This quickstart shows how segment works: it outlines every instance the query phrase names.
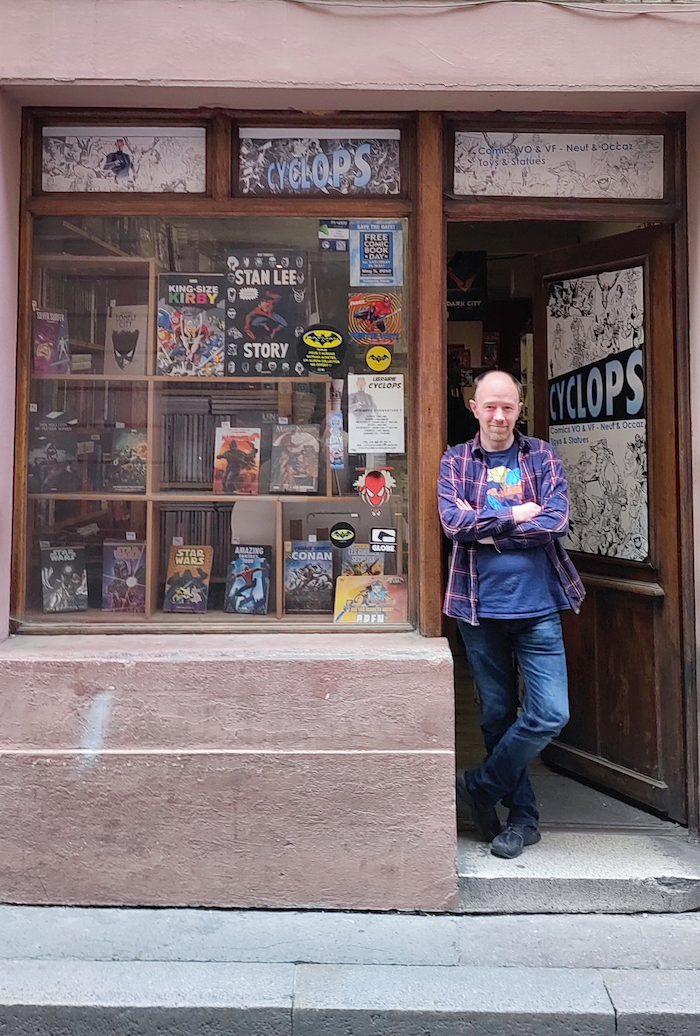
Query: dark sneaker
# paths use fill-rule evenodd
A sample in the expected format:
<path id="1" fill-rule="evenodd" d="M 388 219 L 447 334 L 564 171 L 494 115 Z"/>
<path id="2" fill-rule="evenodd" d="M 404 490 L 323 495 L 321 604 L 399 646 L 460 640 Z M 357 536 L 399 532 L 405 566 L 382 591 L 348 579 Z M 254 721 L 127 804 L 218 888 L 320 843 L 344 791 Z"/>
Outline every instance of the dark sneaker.
<path id="1" fill-rule="evenodd" d="M 501 832 L 501 824 L 496 812 L 495 807 L 478 803 L 469 790 L 465 781 L 465 770 L 458 770 L 456 777 L 456 787 L 457 795 L 470 809 L 474 826 L 479 836 L 483 841 L 490 842 Z"/>
<path id="2" fill-rule="evenodd" d="M 494 838 L 491 844 L 491 854 L 504 859 L 513 859 L 520 855 L 524 847 L 533 845 L 540 841 L 541 835 L 537 829 L 517 824 L 509 824 L 504 831 Z"/>

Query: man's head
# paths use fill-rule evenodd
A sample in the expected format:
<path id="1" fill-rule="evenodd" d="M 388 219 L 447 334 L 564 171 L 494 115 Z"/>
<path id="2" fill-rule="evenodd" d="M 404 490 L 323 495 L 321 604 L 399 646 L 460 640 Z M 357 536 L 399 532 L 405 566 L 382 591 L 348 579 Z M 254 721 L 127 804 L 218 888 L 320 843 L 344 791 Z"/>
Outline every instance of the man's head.
<path id="1" fill-rule="evenodd" d="M 359 376 L 356 383 L 358 391 L 365 391 L 366 387 L 366 380 Z"/>
<path id="2" fill-rule="evenodd" d="M 470 406 L 479 423 L 482 447 L 490 452 L 508 449 L 512 444 L 514 437 L 514 428 L 522 408 L 520 382 L 507 372 L 493 370 L 480 375 L 475 381 L 475 396 L 470 402 Z"/>

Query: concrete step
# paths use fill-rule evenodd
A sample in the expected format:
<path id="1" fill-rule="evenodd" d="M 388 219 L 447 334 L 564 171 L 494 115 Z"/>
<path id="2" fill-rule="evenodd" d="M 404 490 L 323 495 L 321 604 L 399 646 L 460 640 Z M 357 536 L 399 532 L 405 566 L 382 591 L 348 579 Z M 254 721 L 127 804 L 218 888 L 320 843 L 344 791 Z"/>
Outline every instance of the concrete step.
<path id="1" fill-rule="evenodd" d="M 503 1036 L 510 1033 L 520 1036 L 611 1036 L 619 1032 L 631 1036 L 689 1036 L 700 1031 L 700 976 L 697 972 L 621 971 L 525 968 L 212 963 L 41 961 L 0 962 L 0 1031 L 17 1036 L 163 1036 L 224 1036 L 349 1036 L 423 1036 L 438 1033 L 442 1036 Z"/>
<path id="2" fill-rule="evenodd" d="M 700 845 L 685 833 L 670 834 L 545 830 L 541 842 L 527 849 L 515 860 L 502 860 L 492 855 L 487 844 L 477 841 L 473 834 L 460 836 L 458 852 L 460 911 L 466 913 L 641 913 L 679 912 L 700 909 Z"/>

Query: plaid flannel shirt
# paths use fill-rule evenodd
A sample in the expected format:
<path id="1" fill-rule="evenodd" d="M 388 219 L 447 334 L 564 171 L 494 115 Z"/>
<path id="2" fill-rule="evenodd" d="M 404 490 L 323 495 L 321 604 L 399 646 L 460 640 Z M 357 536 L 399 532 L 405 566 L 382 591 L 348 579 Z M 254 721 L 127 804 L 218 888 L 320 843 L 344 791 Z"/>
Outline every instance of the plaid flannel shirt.
<path id="1" fill-rule="evenodd" d="M 478 434 L 467 443 L 449 449 L 442 458 L 438 483 L 438 503 L 441 522 L 446 535 L 454 541 L 443 610 L 447 614 L 477 626 L 478 584 L 476 557 L 478 539 L 491 536 L 497 549 L 503 552 L 542 545 L 558 576 L 571 608 L 578 613 L 585 594 L 582 583 L 573 564 L 559 541 L 567 534 L 569 523 L 568 484 L 562 463 L 551 445 L 540 439 L 523 436 L 515 432 L 523 490 L 523 503 L 533 501 L 543 508 L 534 519 L 516 525 L 511 507 L 495 509 L 485 503 L 488 468 Z"/>

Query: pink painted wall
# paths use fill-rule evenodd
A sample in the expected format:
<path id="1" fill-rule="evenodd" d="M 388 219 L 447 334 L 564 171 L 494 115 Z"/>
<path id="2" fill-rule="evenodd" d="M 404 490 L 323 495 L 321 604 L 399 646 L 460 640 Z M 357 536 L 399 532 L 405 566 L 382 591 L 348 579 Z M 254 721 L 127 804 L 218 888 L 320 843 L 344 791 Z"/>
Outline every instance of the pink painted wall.
<path id="1" fill-rule="evenodd" d="M 0 486 L 9 487 L 3 491 L 0 506 L 0 640 L 7 636 L 9 611 L 10 570 L 12 521 L 12 503 L 13 453 L 11 445 L 14 441 L 15 367 L 18 265 L 20 131 L 20 108 L 4 91 L 0 91 L 0 283 L 2 287 L 3 306 L 0 339 L 0 440 L 6 445 L 0 452 Z"/>
<path id="2" fill-rule="evenodd" d="M 470 106 L 501 107 L 498 96 L 527 90 L 545 94 L 566 89 L 569 108 L 574 93 L 627 93 L 632 107 L 638 90 L 649 96 L 665 91 L 692 93 L 697 88 L 700 12 L 669 5 L 654 9 L 608 4 L 576 8 L 534 3 L 493 4 L 440 10 L 432 4 L 402 8 L 389 2 L 372 7 L 343 5 L 306 5 L 285 0 L 198 0 L 189 3 L 166 0 L 60 0 L 6 0 L 3 4 L 2 81 L 21 88 L 23 97 L 65 103 L 81 87 L 90 86 L 89 104 L 109 103 L 111 84 L 118 84 L 120 96 L 140 105 L 159 99 L 165 104 L 232 103 L 277 107 L 306 103 L 321 106 L 463 108 L 468 93 Z M 41 91 L 42 83 L 52 86 L 51 98 Z M 286 90 L 286 100 L 273 95 Z M 141 89 L 149 85 L 148 101 Z M 548 106 L 558 107 L 556 95 Z"/>

